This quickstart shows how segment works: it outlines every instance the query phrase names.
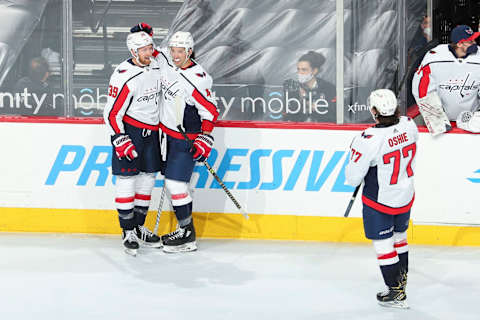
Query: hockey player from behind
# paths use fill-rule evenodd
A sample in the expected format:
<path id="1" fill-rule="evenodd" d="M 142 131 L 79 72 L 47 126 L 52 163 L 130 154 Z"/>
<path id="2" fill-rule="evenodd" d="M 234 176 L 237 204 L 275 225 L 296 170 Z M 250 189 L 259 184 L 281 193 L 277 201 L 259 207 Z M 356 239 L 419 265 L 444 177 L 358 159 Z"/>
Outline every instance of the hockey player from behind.
<path id="1" fill-rule="evenodd" d="M 125 248 L 128 253 L 135 255 L 140 243 L 146 246 L 155 247 L 162 247 L 161 239 L 150 231 L 144 225 L 149 206 L 156 173 L 160 170 L 160 152 L 158 126 L 159 112 L 158 97 L 161 90 L 159 82 L 160 70 L 152 57 L 154 51 L 152 37 L 144 32 L 128 34 L 127 45 L 132 57 L 118 65 L 111 77 L 108 89 L 108 100 L 104 110 L 104 119 L 109 131 L 113 147 L 112 166 L 112 172 L 116 177 L 116 193 L 115 202 L 119 217 L 120 226 L 123 230 L 122 236 Z"/>
<path id="2" fill-rule="evenodd" d="M 377 301 L 384 306 L 406 308 L 406 290 L 408 266 L 408 255 L 407 232 L 411 207 L 414 200 L 414 185 L 413 181 L 415 166 L 416 144 L 418 137 L 418 130 L 412 119 L 405 117 L 399 117 L 399 110 L 397 106 L 397 100 L 393 92 L 387 89 L 380 89 L 372 92 L 369 97 L 368 104 L 376 124 L 353 139 L 351 146 L 351 157 L 346 167 L 346 177 L 347 183 L 353 186 L 358 186 L 364 181 L 362 198 L 363 206 L 363 224 L 366 237 L 372 240 L 385 284 L 388 286 L 388 291 L 377 293 Z"/>
<path id="3" fill-rule="evenodd" d="M 457 126 L 465 130 L 473 132 L 480 132 L 480 112 L 477 111 L 480 106 L 480 55 L 475 39 L 480 36 L 480 32 L 473 32 L 471 28 L 465 25 L 460 25 L 453 29 L 450 36 L 452 43 L 438 45 L 426 54 L 412 80 L 412 91 L 429 131 L 435 135 L 449 130 L 450 121 L 456 121 Z"/>
<path id="4" fill-rule="evenodd" d="M 189 184 L 196 161 L 202 162 L 209 156 L 215 140 L 211 134 L 219 113 L 213 99 L 212 92 L 212 78 L 194 59 L 194 42 L 190 32 L 178 31 L 173 34 L 168 42 L 168 47 L 155 52 L 156 59 L 162 68 L 160 80 L 163 91 L 161 97 L 160 128 L 163 133 L 162 146 L 162 172 L 165 177 L 166 188 L 170 196 L 179 227 L 173 232 L 162 236 L 164 252 L 183 252 L 196 250 L 196 235 L 192 217 L 192 199 L 189 189 Z M 189 145 L 177 128 L 179 123 L 193 142 L 193 150 Z M 151 27 L 143 23 L 131 28 L 132 32 L 143 30 L 151 33 Z"/>

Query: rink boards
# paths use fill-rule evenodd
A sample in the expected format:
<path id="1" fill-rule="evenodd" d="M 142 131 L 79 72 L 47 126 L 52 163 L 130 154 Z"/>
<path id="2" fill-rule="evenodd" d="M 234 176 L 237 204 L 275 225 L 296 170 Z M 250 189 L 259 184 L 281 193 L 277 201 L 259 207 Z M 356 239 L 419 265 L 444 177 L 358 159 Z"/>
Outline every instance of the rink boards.
<path id="1" fill-rule="evenodd" d="M 348 147 L 357 130 L 226 128 L 215 128 L 215 148 L 209 161 L 235 197 L 247 210 L 251 218 L 246 222 L 203 165 L 197 165 L 192 180 L 195 218 L 199 235 L 205 237 L 281 239 L 335 241 L 365 241 L 362 228 L 360 196 L 355 203 L 348 219 L 343 214 L 354 188 L 345 184 L 344 170 L 348 156 Z M 0 231 L 70 232 L 91 233 L 118 233 L 119 229 L 113 202 L 115 181 L 110 169 L 111 149 L 105 126 L 98 124 L 44 123 L 4 123 L 0 124 L 0 133 L 3 138 L 1 163 L 3 170 L 0 186 Z M 480 136 L 455 133 L 433 138 L 427 133 L 421 133 L 416 156 L 416 197 L 412 212 L 412 225 L 409 236 L 411 243 L 463 245 L 480 245 L 480 214 L 478 210 L 478 196 L 480 189 L 480 161 L 476 156 Z M 159 174 L 156 181 L 148 222 L 153 225 L 163 182 Z M 160 230 L 168 230 L 174 226 L 170 207 L 165 204 Z"/>

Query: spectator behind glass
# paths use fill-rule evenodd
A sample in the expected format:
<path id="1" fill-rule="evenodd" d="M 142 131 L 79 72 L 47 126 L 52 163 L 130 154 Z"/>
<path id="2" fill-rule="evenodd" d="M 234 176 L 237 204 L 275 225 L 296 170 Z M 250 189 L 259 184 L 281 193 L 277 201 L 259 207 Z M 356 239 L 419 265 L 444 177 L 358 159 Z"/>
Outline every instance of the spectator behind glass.
<path id="1" fill-rule="evenodd" d="M 49 77 L 49 66 L 46 60 L 42 57 L 35 57 L 30 62 L 28 76 L 22 78 L 17 81 L 14 88 L 15 96 L 18 101 L 16 105 L 19 109 L 17 114 L 26 115 L 54 115 L 56 116 L 63 115 L 61 108 L 56 108 L 53 98 L 53 91 L 48 82 L 47 81 Z"/>
<path id="2" fill-rule="evenodd" d="M 310 51 L 300 57 L 297 63 L 297 80 L 289 79 L 285 81 L 283 85 L 286 110 L 283 119 L 290 121 L 303 122 L 312 122 L 331 121 L 335 116 L 335 101 L 336 87 L 332 84 L 322 79 L 317 76 L 326 60 L 323 55 L 314 51 Z"/>
<path id="3" fill-rule="evenodd" d="M 432 39 L 431 17 L 425 15 L 422 20 L 415 34 L 410 47 L 408 50 L 407 62 L 410 72 L 407 76 L 406 88 L 411 88 L 412 79 L 413 79 L 414 72 L 419 66 L 424 56 L 427 52 L 438 44 L 438 42 L 432 43 L 426 46 Z M 407 109 L 416 103 L 414 98 L 411 92 L 411 90 L 407 90 Z"/>

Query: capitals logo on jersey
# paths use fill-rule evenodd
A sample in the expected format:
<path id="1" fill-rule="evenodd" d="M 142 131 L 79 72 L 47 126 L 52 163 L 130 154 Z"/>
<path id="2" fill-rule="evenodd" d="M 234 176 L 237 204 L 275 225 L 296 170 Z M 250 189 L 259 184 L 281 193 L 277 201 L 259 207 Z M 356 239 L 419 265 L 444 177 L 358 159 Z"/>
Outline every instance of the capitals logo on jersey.
<path id="1" fill-rule="evenodd" d="M 457 80 L 455 79 L 449 79 L 447 83 L 438 85 L 440 89 L 448 91 L 450 93 L 458 92 L 462 98 L 478 91 L 480 87 L 480 83 L 476 83 L 473 79 L 469 82 L 471 75 L 469 72 L 464 79 Z"/>

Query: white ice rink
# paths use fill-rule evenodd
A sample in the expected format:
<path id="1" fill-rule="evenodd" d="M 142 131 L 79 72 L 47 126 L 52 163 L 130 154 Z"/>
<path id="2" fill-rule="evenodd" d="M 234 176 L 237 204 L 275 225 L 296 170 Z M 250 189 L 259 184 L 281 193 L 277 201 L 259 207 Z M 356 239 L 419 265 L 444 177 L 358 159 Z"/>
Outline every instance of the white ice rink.
<path id="1" fill-rule="evenodd" d="M 0 284 L 0 319 L 56 320 L 131 319 L 222 319 L 287 319 L 383 319 L 419 320 L 442 319 L 480 319 L 479 305 L 480 301 L 480 248 L 411 246 L 409 282 L 407 289 L 410 310 L 387 309 L 376 304 L 376 291 L 383 289 L 381 277 L 374 252 L 370 245 L 339 243 L 199 239 L 199 252 L 183 254 L 166 254 L 158 249 L 142 249 L 136 258 L 126 255 L 122 250 L 119 236 L 0 233 Z"/>

